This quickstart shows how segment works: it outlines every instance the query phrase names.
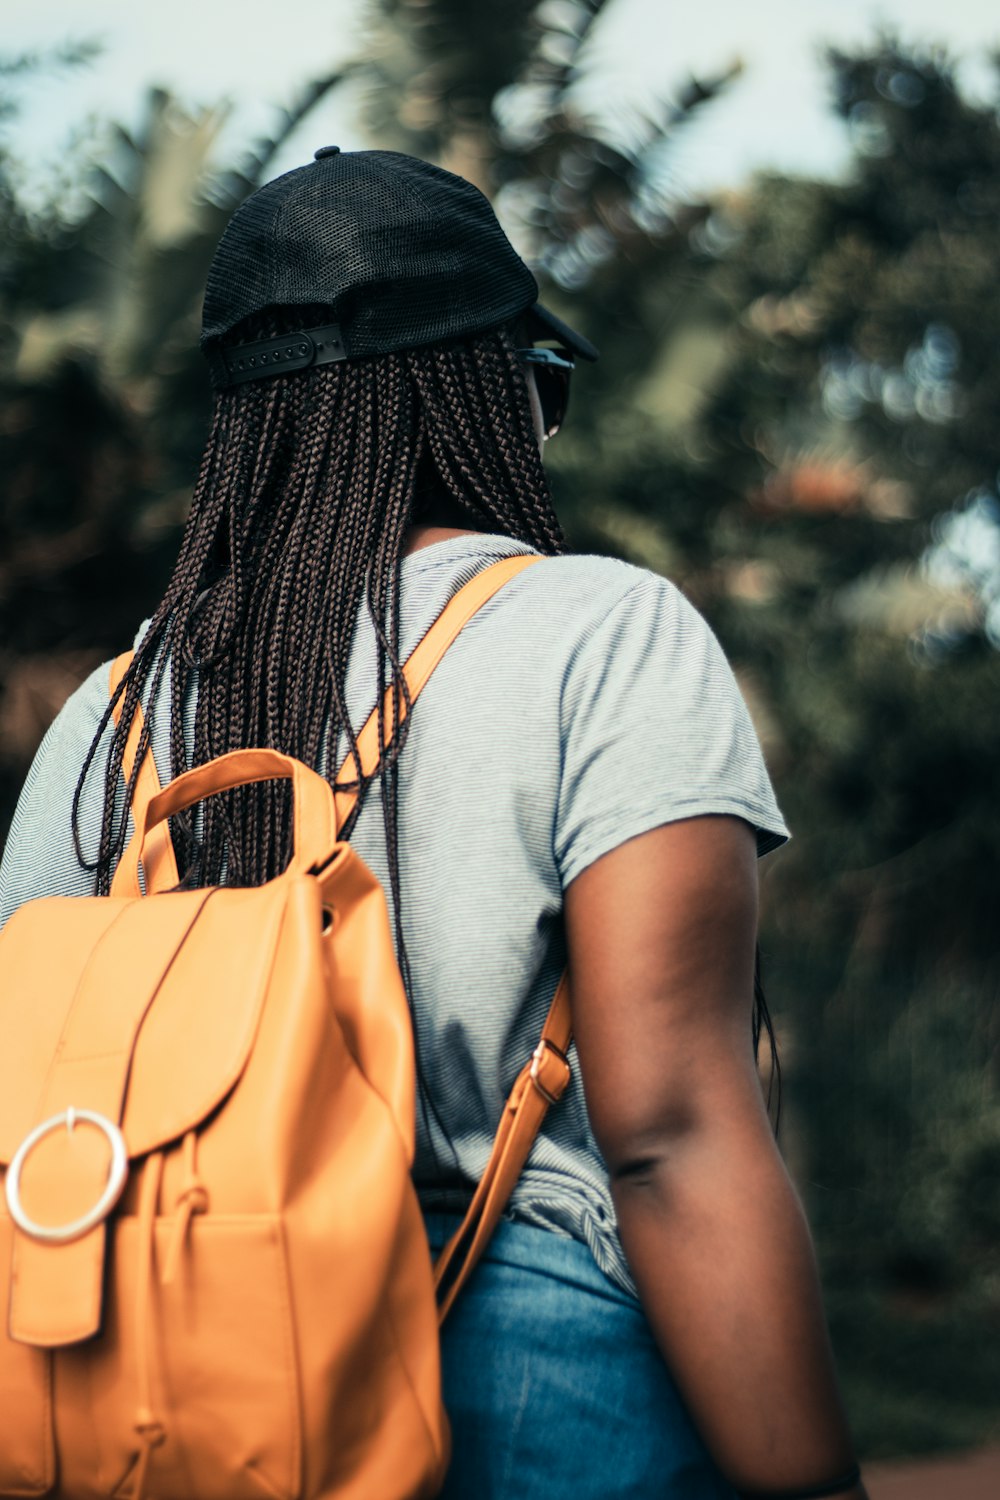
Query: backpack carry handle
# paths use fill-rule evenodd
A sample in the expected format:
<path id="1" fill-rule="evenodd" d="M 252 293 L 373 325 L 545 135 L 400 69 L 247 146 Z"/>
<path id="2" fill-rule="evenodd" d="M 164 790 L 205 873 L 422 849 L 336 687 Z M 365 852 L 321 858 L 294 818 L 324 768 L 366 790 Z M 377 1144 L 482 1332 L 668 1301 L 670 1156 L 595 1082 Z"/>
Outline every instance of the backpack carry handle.
<path id="1" fill-rule="evenodd" d="M 332 788 L 322 777 L 298 760 L 273 749 L 236 750 L 182 773 L 149 801 L 115 872 L 111 890 L 112 896 L 131 897 L 140 895 L 138 872 L 146 838 L 159 823 L 209 796 L 272 779 L 291 779 L 293 786 L 294 811 L 293 815 L 294 847 L 291 866 L 304 872 L 327 860 L 337 839 L 335 806 Z M 150 892 L 161 887 L 154 883 Z"/>

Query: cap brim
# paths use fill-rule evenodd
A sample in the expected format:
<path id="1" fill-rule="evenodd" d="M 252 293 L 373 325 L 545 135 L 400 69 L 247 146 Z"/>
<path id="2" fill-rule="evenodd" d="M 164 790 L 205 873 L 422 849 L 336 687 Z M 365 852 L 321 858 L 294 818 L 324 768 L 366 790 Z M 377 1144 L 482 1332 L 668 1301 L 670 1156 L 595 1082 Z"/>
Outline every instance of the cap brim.
<path id="1" fill-rule="evenodd" d="M 599 358 L 599 353 L 596 347 L 588 340 L 571 328 L 557 316 L 540 303 L 536 302 L 526 310 L 529 323 L 529 330 L 535 338 L 555 338 L 582 358 L 592 362 Z"/>

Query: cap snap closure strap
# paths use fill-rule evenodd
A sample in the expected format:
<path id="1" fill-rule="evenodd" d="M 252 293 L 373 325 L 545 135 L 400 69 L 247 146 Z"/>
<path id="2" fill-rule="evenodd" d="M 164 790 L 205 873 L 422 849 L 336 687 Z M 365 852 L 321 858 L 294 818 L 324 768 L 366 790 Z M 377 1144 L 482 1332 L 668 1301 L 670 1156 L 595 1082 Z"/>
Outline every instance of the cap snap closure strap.
<path id="1" fill-rule="evenodd" d="M 347 356 L 339 325 L 331 324 L 238 345 L 217 349 L 212 360 L 213 374 L 217 386 L 228 386 L 303 369 L 310 366 L 345 360 Z"/>

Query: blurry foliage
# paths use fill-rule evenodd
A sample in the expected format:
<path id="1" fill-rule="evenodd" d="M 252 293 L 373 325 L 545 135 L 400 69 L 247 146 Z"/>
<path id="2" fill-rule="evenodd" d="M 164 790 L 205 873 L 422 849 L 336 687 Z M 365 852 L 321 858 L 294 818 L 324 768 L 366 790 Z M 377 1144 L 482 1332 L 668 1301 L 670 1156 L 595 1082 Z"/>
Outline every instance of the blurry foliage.
<path id="1" fill-rule="evenodd" d="M 576 87 L 604 1 L 369 0 L 366 51 L 350 69 L 371 143 L 431 157 L 479 182 L 540 274 L 544 295 L 602 347 L 601 365 L 579 371 L 569 426 L 548 451 L 557 499 L 576 546 L 618 553 L 674 577 L 719 630 L 751 705 L 797 840 L 766 872 L 764 944 L 789 1081 L 789 1151 L 814 1219 L 853 1415 L 868 1452 L 892 1453 L 977 1441 L 994 1422 L 1000 1316 L 1000 1046 L 995 905 L 1000 837 L 1000 764 L 993 745 L 1000 672 L 999 344 L 1000 136 L 996 107 L 963 98 L 947 58 L 880 37 L 865 53 L 829 55 L 834 102 L 854 143 L 853 172 L 842 184 L 767 176 L 710 203 L 677 202 L 669 190 L 670 147 L 732 76 L 686 82 L 652 112 L 622 106 L 591 119 Z M 207 416 L 207 382 L 196 347 L 200 293 L 215 240 L 234 205 L 268 174 L 275 151 L 338 77 L 310 84 L 276 133 L 234 167 L 216 163 L 219 110 L 188 114 L 158 91 L 135 138 L 114 128 L 99 147 L 70 158 L 44 209 L 25 210 L 1 130 L 25 64 L 0 69 L 0 811 L 6 818 L 36 742 L 74 681 L 125 643 L 156 601 L 175 547 Z"/>
<path id="2" fill-rule="evenodd" d="M 281 119 L 280 129 L 237 164 L 220 171 L 211 157 L 225 114 L 218 108 L 187 114 L 162 89 L 150 92 L 144 120 L 135 135 L 113 125 L 67 181 L 65 164 L 51 185 L 44 208 L 26 211 L 17 192 L 17 170 L 0 140 L 0 470 L 0 820 L 5 828 L 29 755 L 74 681 L 122 647 L 161 593 L 172 564 L 205 429 L 209 398 L 207 371 L 197 348 L 202 291 L 213 248 L 235 206 L 267 176 L 273 156 L 311 107 L 339 80 L 329 75 L 310 85 Z M 52 62 L 24 58 L 0 67 L 0 129 L 15 107 L 14 84 L 32 67 Z M 86 60 L 79 48 L 58 62 Z"/>

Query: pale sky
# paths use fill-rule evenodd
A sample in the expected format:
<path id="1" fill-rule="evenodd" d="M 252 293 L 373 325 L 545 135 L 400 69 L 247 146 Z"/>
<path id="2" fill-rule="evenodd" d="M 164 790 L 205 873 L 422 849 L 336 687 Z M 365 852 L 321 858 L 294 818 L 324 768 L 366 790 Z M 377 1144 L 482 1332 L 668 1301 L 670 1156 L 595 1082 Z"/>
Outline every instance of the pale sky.
<path id="1" fill-rule="evenodd" d="M 946 43 L 961 59 L 962 77 L 974 93 L 986 86 L 988 50 L 1000 44 L 1000 16 L 993 0 L 771 0 L 611 0 L 598 26 L 590 58 L 592 96 L 604 110 L 644 102 L 695 74 L 710 74 L 740 57 L 746 70 L 724 98 L 705 107 L 673 157 L 679 188 L 694 193 L 737 184 L 759 166 L 827 175 L 839 171 L 847 157 L 844 131 L 828 110 L 818 54 L 823 43 L 849 44 L 870 39 L 879 23 L 897 27 L 905 40 Z M 73 0 L 4 0 L 0 47 L 7 56 L 74 38 L 102 37 L 104 54 L 86 70 L 25 86 L 23 113 L 11 132 L 18 154 L 32 165 L 53 161 L 72 128 L 91 115 L 136 121 L 146 87 L 163 83 L 191 105 L 231 100 L 232 113 L 225 140 L 234 153 L 274 121 L 276 108 L 293 99 L 298 85 L 356 53 L 364 7 L 358 0 Z M 321 104 L 293 139 L 275 170 L 309 160 L 315 145 L 336 142 L 346 149 L 361 145 L 348 97 Z"/>

